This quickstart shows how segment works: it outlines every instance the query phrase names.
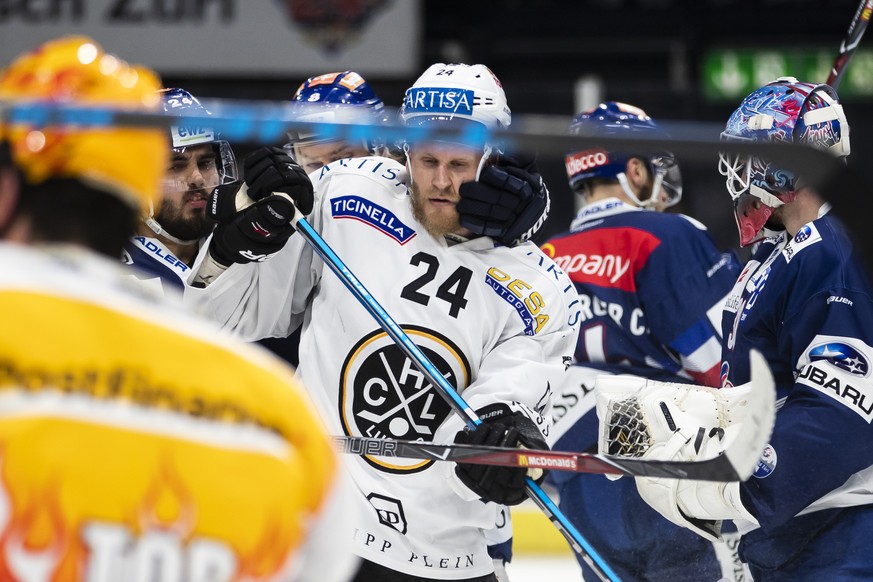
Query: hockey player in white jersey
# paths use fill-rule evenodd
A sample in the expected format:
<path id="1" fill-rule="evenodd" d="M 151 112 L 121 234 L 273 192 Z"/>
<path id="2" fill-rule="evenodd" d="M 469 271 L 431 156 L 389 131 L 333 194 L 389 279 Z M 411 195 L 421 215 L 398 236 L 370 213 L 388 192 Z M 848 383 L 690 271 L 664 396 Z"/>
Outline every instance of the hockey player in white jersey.
<path id="1" fill-rule="evenodd" d="M 552 385 L 574 347 L 578 313 L 574 288 L 567 277 L 528 239 L 543 222 L 548 194 L 538 174 L 502 159 L 496 149 L 433 141 L 408 144 L 407 168 L 388 158 L 372 157 L 337 161 L 312 174 L 316 193 L 308 220 L 485 422 L 471 433 L 407 358 L 299 236 L 292 236 L 284 246 L 270 242 L 286 230 L 289 208 L 273 198 L 269 205 L 285 222 L 248 210 L 223 218 L 197 268 L 195 285 L 185 293 L 188 301 L 248 339 L 286 335 L 303 323 L 299 372 L 335 434 L 375 436 L 392 439 L 471 442 L 544 448 Z M 492 528 L 501 504 L 518 504 L 525 498 L 522 470 L 368 456 L 348 458 L 364 516 L 349 534 L 364 563 L 357 581 L 495 580 L 482 529 Z M 502 86 L 485 65 L 436 64 L 429 68 L 407 92 L 401 115 L 407 125 L 482 124 L 490 128 L 507 126 L 511 119 Z M 272 254 L 270 259 L 259 263 L 250 257 Z"/>
<path id="2" fill-rule="evenodd" d="M 801 175 L 756 156 L 722 154 L 719 167 L 733 202 L 742 246 L 759 242 L 726 301 L 722 325 L 721 391 L 734 390 L 750 381 L 749 353 L 753 349 L 762 353 L 772 370 L 779 398 L 774 431 L 750 480 L 728 483 L 637 478 L 640 495 L 665 517 L 710 539 L 718 536 L 723 519 L 734 519 L 742 534 L 738 553 L 757 580 L 870 580 L 873 564 L 869 541 L 873 530 L 873 452 L 870 447 L 873 394 L 870 372 L 873 353 L 873 290 L 849 235 L 818 192 Z M 835 91 L 829 86 L 781 78 L 752 92 L 732 114 L 721 137 L 728 141 L 801 143 L 845 158 L 849 153 L 849 126 Z M 650 419 L 652 446 L 646 457 L 663 458 L 677 438 L 711 426 L 706 409 L 689 404 L 701 395 L 691 390 L 681 397 L 673 387 L 652 383 L 634 396 Z M 631 395 L 618 390 L 608 399 L 597 395 L 602 437 L 608 434 L 611 406 Z M 676 456 L 695 461 L 699 449 L 711 456 L 712 432 L 705 439 L 681 445 Z M 664 432 L 660 406 L 666 406 L 678 431 Z"/>

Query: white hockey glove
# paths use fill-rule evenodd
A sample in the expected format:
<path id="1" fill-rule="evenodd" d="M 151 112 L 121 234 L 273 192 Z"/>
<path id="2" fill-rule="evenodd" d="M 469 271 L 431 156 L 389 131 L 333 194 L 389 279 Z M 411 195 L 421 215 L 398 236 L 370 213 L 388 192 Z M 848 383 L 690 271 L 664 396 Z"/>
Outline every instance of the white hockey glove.
<path id="1" fill-rule="evenodd" d="M 602 454 L 660 460 L 694 461 L 712 458 L 722 453 L 741 429 L 749 410 L 747 395 L 753 388 L 751 383 L 736 387 L 717 389 L 686 384 L 658 382 L 630 376 L 600 376 L 597 380 L 595 390 L 600 428 L 598 447 Z M 740 503 L 738 483 L 711 482 L 639 477 L 636 482 L 639 493 L 648 504 L 672 522 L 689 529 L 710 540 L 719 540 L 722 519 L 755 519 Z"/>

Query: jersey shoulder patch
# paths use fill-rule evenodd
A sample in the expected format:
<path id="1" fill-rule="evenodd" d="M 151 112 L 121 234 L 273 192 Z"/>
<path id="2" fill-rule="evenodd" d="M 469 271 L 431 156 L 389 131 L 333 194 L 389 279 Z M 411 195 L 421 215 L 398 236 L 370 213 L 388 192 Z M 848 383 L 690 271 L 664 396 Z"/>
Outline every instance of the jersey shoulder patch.
<path id="1" fill-rule="evenodd" d="M 785 259 L 786 263 L 790 263 L 793 258 L 803 250 L 812 246 L 820 242 L 822 238 L 814 223 L 807 223 L 801 227 L 793 238 L 789 240 L 782 251 L 782 254 Z"/>

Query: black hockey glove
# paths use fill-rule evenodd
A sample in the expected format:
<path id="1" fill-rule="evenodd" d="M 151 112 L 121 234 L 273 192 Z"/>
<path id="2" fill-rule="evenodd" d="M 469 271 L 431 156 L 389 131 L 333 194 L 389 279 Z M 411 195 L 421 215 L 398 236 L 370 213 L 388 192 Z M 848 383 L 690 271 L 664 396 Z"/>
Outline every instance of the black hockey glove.
<path id="1" fill-rule="evenodd" d="M 275 147 L 262 147 L 248 155 L 244 162 L 244 178 L 248 189 L 247 194 L 252 200 L 256 201 L 266 197 L 275 192 L 281 192 L 288 195 L 293 199 L 296 206 L 304 216 L 309 215 L 313 207 L 313 187 L 306 173 L 283 149 Z"/>
<path id="2" fill-rule="evenodd" d="M 292 203 L 283 196 L 272 194 L 230 217 L 220 221 L 214 230 L 209 249 L 210 255 L 220 264 L 228 266 L 232 263 L 243 263 L 264 261 L 280 250 L 295 231 L 290 222 L 295 212 Z M 236 193 L 230 191 L 229 196 L 231 204 Z M 218 188 L 212 198 L 216 198 Z"/>
<path id="3" fill-rule="evenodd" d="M 475 430 L 466 429 L 457 433 L 453 442 L 460 444 L 468 444 L 510 447 L 521 447 L 537 450 L 548 450 L 548 446 L 536 424 L 520 412 L 513 412 L 506 404 L 492 404 L 476 412 L 483 421 Z M 528 469 L 523 468 L 457 463 L 455 470 L 457 475 L 464 484 L 484 500 L 506 505 L 517 505 L 526 499 L 525 479 L 528 474 Z M 539 485 L 545 477 L 545 471 L 535 480 Z"/>
<path id="4" fill-rule="evenodd" d="M 477 181 L 464 183 L 459 188 L 460 200 L 456 207 L 460 217 L 460 225 L 476 234 L 489 236 L 507 246 L 514 246 L 530 239 L 542 227 L 548 215 L 550 204 L 549 193 L 532 159 L 524 159 L 517 157 L 501 156 L 496 163 L 483 168 Z"/>
<path id="5" fill-rule="evenodd" d="M 291 200 L 303 215 L 311 213 L 313 206 L 313 187 L 305 172 L 284 150 L 274 147 L 262 147 L 247 156 L 244 163 L 245 191 L 241 191 L 238 183 L 218 186 L 212 193 L 207 209 L 207 216 L 218 223 L 214 231 L 209 250 L 211 256 L 222 265 L 228 266 L 232 263 L 244 263 L 265 260 L 281 249 L 294 231 L 290 221 L 294 214 Z M 290 199 L 273 192 L 287 195 Z"/>

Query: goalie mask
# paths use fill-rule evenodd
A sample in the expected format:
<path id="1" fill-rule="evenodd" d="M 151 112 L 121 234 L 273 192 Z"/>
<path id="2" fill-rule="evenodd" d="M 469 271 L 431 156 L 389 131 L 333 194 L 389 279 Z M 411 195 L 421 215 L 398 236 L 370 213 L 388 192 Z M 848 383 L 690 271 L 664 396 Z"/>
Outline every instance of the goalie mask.
<path id="1" fill-rule="evenodd" d="M 217 186 L 234 182 L 238 179 L 237 164 L 230 144 L 211 128 L 203 125 L 201 120 L 170 126 L 171 158 L 164 184 L 164 193 L 180 193 L 184 195 L 197 192 L 208 194 Z M 167 88 L 159 92 L 165 113 L 182 117 L 186 115 L 209 116 L 210 112 L 200 104 L 198 100 L 187 91 L 179 88 Z M 161 225 L 157 219 L 153 205 L 144 221 L 155 234 L 163 236 L 179 244 L 192 244 L 198 240 L 199 236 L 191 240 L 180 238 L 167 231 L 166 225 Z M 198 151 L 196 176 L 191 171 L 185 157 Z M 204 150 L 203 146 L 208 146 L 206 156 L 199 150 Z"/>
<path id="2" fill-rule="evenodd" d="M 483 129 L 505 129 L 511 124 L 511 115 L 501 83 L 491 70 L 484 65 L 451 64 L 437 63 L 429 67 L 406 92 L 400 114 L 401 122 L 408 127 L 446 126 L 450 125 L 462 128 L 464 132 L 463 142 L 468 145 L 483 142 L 483 153 L 477 173 L 477 178 L 484 164 L 495 149 L 494 145 L 485 141 Z M 411 144 L 407 142 L 405 148 L 409 148 Z"/>
<path id="3" fill-rule="evenodd" d="M 310 77 L 300 85 L 293 97 L 295 119 L 307 122 L 369 124 L 378 124 L 386 121 L 383 103 L 363 77 L 353 71 L 343 71 Z M 356 143 L 343 144 L 331 131 L 329 125 L 324 133 L 315 133 L 304 131 L 292 131 L 287 134 L 289 141 L 283 148 L 308 172 L 337 159 L 370 155 L 383 155 L 385 147 L 381 139 L 362 140 Z M 309 147 L 336 142 L 335 148 L 317 152 Z M 308 158 L 319 162 L 317 166 L 309 167 Z"/>
<path id="4" fill-rule="evenodd" d="M 751 93 L 732 114 L 721 137 L 723 141 L 746 142 L 780 142 L 804 144 L 830 152 L 842 159 L 850 154 L 849 127 L 836 93 L 830 86 L 799 82 L 795 78 L 782 77 Z M 766 160 L 756 157 L 721 153 L 719 161 L 719 171 L 726 179 L 726 187 L 734 203 L 734 212 L 740 236 L 740 246 L 746 246 L 762 239 L 762 230 L 776 208 L 794 200 L 798 177 L 792 172 L 775 166 Z"/>
<path id="5" fill-rule="evenodd" d="M 565 165 L 570 187 L 575 192 L 583 194 L 593 179 L 617 180 L 626 194 L 638 207 L 663 209 L 678 204 L 682 194 L 682 180 L 680 170 L 672 153 L 664 151 L 651 153 L 629 152 L 596 148 L 568 153 L 565 157 Z M 576 135 L 629 137 L 670 137 L 641 109 L 621 102 L 608 101 L 591 110 L 580 113 L 573 119 L 569 128 L 570 133 Z M 633 157 L 645 163 L 652 178 L 651 188 L 646 188 L 638 195 L 632 191 L 625 172 L 627 163 Z"/>

